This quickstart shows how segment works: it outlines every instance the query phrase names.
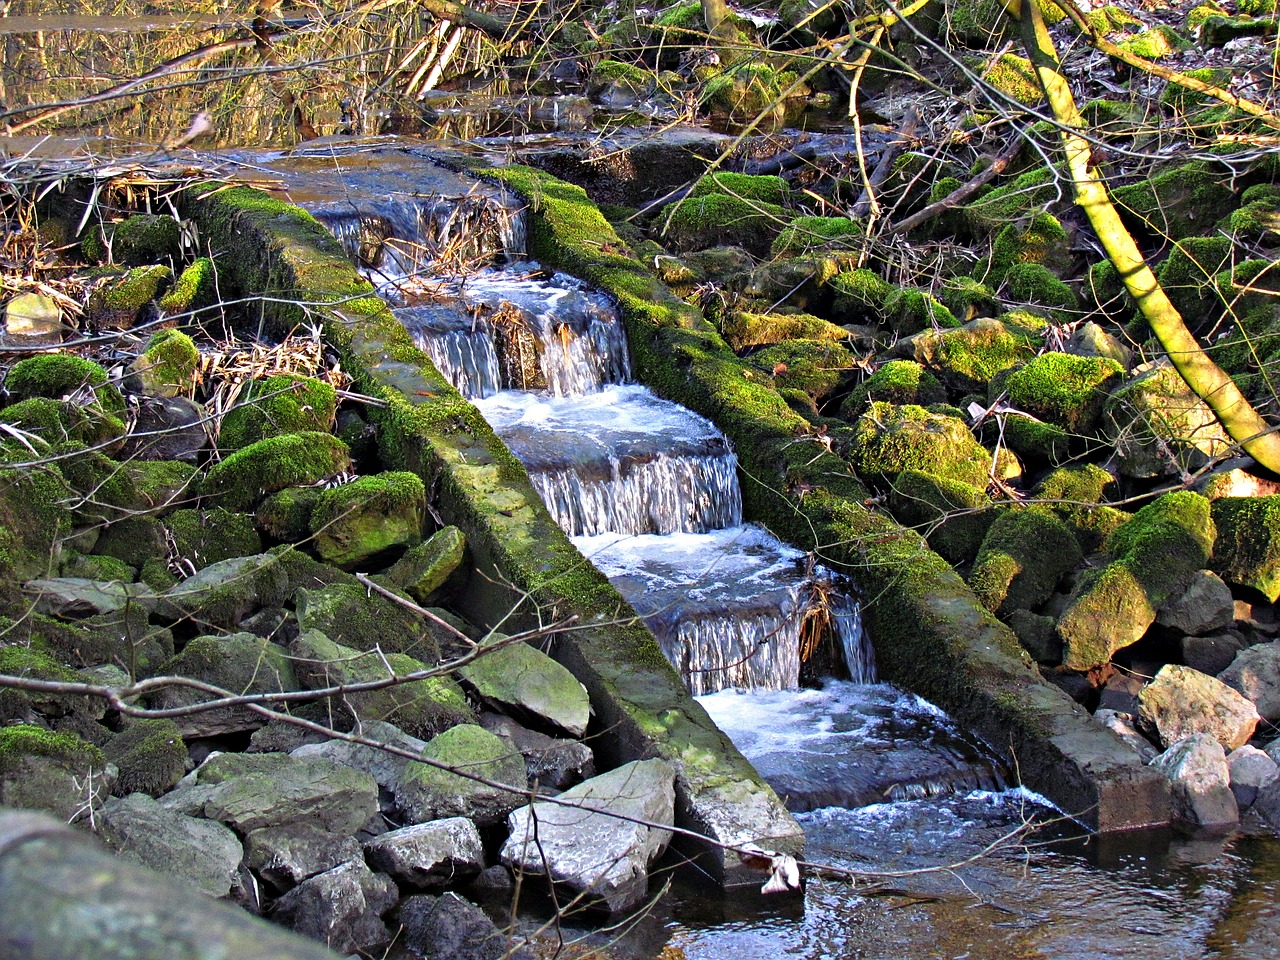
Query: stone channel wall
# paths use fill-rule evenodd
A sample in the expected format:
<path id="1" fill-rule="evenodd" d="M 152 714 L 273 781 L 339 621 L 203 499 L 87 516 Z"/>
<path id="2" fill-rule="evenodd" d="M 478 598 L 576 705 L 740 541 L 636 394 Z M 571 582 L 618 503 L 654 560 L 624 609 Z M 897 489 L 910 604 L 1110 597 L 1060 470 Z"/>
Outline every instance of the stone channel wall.
<path id="1" fill-rule="evenodd" d="M 773 792 L 688 693 L 626 601 L 577 551 L 546 511 L 522 467 L 479 415 L 440 375 L 322 226 L 305 212 L 251 188 L 208 185 L 187 189 L 182 208 L 217 255 L 225 295 L 261 296 L 263 329 L 281 334 L 300 324 L 320 324 L 358 390 L 386 404 L 371 413 L 378 422 L 382 460 L 391 468 L 415 471 L 425 482 L 444 521 L 464 530 L 471 555 L 471 580 L 460 593 L 463 611 L 474 623 L 511 632 L 566 620 L 573 624 L 558 635 L 552 652 L 589 690 L 598 758 L 607 766 L 655 756 L 671 762 L 677 773 L 677 826 L 709 838 L 712 843 L 684 842 L 684 852 L 699 855 L 702 868 L 724 885 L 761 882 L 760 874 L 748 871 L 719 844 L 755 843 L 781 852 L 800 854 L 804 835 Z"/>
<path id="2" fill-rule="evenodd" d="M 530 254 L 545 265 L 576 275 L 613 294 L 622 309 L 637 377 L 661 395 L 711 418 L 734 442 L 745 476 L 743 485 L 746 514 L 832 566 L 849 571 L 863 588 L 866 622 L 873 638 L 881 675 L 935 702 L 983 736 L 1013 767 L 1023 783 L 1103 832 L 1168 823 L 1170 816 L 1169 783 L 1058 688 L 1045 681 L 1011 632 L 982 606 L 960 576 L 915 533 L 865 504 L 869 495 L 845 460 L 793 410 L 766 379 L 741 362 L 697 310 L 672 295 L 642 264 L 618 251 L 626 249 L 582 189 L 528 168 L 509 167 L 481 173 L 504 182 L 531 200 Z"/>

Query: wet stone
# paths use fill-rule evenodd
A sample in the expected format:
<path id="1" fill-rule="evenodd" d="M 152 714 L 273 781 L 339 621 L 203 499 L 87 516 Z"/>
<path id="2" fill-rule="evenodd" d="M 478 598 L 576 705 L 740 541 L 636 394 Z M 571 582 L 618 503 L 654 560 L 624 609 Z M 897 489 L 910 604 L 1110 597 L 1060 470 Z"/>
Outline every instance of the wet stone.
<path id="1" fill-rule="evenodd" d="M 455 817 L 411 825 L 387 832 L 365 844 L 365 857 L 370 866 L 389 875 L 402 885 L 418 889 L 433 890 L 456 885 L 478 874 L 484 867 L 484 852 L 480 835 L 474 823 L 465 817 Z"/>

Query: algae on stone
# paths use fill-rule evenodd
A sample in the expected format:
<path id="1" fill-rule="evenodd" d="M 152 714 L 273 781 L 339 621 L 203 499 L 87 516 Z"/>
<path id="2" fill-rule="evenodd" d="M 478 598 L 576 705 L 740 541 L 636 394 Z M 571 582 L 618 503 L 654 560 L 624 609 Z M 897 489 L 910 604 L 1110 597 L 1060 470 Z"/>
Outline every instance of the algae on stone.
<path id="1" fill-rule="evenodd" d="M 1227 582 L 1256 589 L 1274 603 L 1280 598 L 1280 494 L 1261 497 L 1224 497 L 1213 501 L 1212 513 L 1217 532 L 1214 550 L 1214 568 Z"/>
<path id="2" fill-rule="evenodd" d="M 269 494 L 287 487 L 320 482 L 351 467 L 347 445 L 327 433 L 306 432 L 288 434 L 257 441 L 237 451 L 211 468 L 204 479 L 201 491 L 216 498 L 229 509 L 250 509 Z"/>
<path id="3" fill-rule="evenodd" d="M 358 478 L 352 482 L 325 491 L 318 499 L 311 513 L 310 522 L 316 551 L 322 560 L 344 569 L 352 569 L 392 550 L 402 551 L 421 542 L 426 509 L 426 491 L 422 480 L 415 474 L 407 472 L 388 472 Z"/>
<path id="4" fill-rule="evenodd" d="M 1038 509 L 1006 509 L 999 514 L 988 531 L 967 580 L 985 607 L 1004 620 L 1015 610 L 1033 610 L 1050 597 L 1060 580 L 1081 562 L 1082 553 L 1071 530 L 1050 511 Z"/>

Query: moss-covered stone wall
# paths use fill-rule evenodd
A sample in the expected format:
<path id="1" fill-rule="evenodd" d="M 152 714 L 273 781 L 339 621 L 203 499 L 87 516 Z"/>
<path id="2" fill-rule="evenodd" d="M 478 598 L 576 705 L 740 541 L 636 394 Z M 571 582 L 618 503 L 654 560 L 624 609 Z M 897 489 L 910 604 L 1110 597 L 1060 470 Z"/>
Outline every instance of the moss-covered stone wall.
<path id="1" fill-rule="evenodd" d="M 510 167 L 485 172 L 526 196 L 531 207 L 530 255 L 543 263 L 584 278 L 614 295 L 623 313 L 637 377 L 666 398 L 684 404 L 716 422 L 731 437 L 741 459 L 745 512 L 800 548 L 811 550 L 827 564 L 849 571 L 863 588 L 866 614 L 882 676 L 933 700 L 980 734 L 1016 768 L 1024 783 L 1102 830 L 1125 829 L 1169 821 L 1168 783 L 1038 672 L 1009 629 L 989 614 L 956 572 L 917 535 L 864 503 L 868 495 L 844 458 L 831 451 L 809 421 L 793 411 L 769 382 L 740 361 L 695 308 L 677 299 L 637 261 L 626 256 L 611 227 L 581 189 L 527 168 Z"/>
<path id="2" fill-rule="evenodd" d="M 470 403 L 445 381 L 323 227 L 304 211 L 248 187 L 209 186 L 188 188 L 182 205 L 216 255 L 224 296 L 261 296 L 261 318 L 266 330 L 280 334 L 301 323 L 320 323 L 359 391 L 386 404 L 370 411 L 378 423 L 382 458 L 390 469 L 411 470 L 423 480 L 444 520 L 465 531 L 473 573 L 462 595 L 468 618 L 509 631 L 562 622 L 553 652 L 588 689 L 594 713 L 594 751 L 607 765 L 656 756 L 669 760 L 677 771 L 678 825 L 725 844 L 751 843 L 796 854 L 803 849 L 803 834 L 772 791 L 689 694 L 629 605 L 571 544 L 542 505 L 523 468 Z M 723 882 L 762 882 L 717 846 L 694 843 L 691 852 L 701 854 L 703 867 Z"/>

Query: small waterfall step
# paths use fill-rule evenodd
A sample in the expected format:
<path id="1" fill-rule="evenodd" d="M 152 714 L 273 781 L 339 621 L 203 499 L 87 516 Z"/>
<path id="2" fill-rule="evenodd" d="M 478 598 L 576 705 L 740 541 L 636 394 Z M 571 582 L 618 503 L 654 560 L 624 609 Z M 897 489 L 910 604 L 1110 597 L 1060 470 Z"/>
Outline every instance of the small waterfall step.
<path id="1" fill-rule="evenodd" d="M 502 389 L 543 390 L 560 397 L 586 393 L 627 379 L 629 365 L 624 332 L 610 299 L 566 275 L 556 274 L 547 280 L 531 276 L 528 264 L 499 271 L 484 271 L 460 281 L 436 278 L 426 285 L 404 285 L 387 291 L 404 303 L 393 311 L 447 377 L 471 400 L 490 396 Z"/>
<path id="2" fill-rule="evenodd" d="M 760 690 L 796 689 L 801 681 L 801 627 L 815 581 L 803 552 L 785 545 L 761 527 L 746 525 L 697 534 L 682 533 L 628 537 L 616 534 L 574 538 L 575 545 L 601 570 L 637 610 L 695 696 L 734 686 Z M 867 680 L 874 670 L 855 606 L 837 593 L 828 607 L 852 674 Z"/>
<path id="3" fill-rule="evenodd" d="M 707 420 L 681 406 L 660 399 L 640 385 L 620 385 L 568 399 L 511 390 L 475 402 L 482 413 L 524 465 L 548 509 L 568 535 L 698 533 L 741 524 L 741 499 L 736 476 L 737 460 L 723 435 Z"/>
<path id="4" fill-rule="evenodd" d="M 821 690 L 759 691 L 747 696 L 728 690 L 701 697 L 700 702 L 794 813 L 826 807 L 858 808 L 872 804 L 981 790 L 999 791 L 1008 787 L 1002 766 L 993 755 L 930 703 L 887 684 L 863 685 L 829 680 Z"/>

